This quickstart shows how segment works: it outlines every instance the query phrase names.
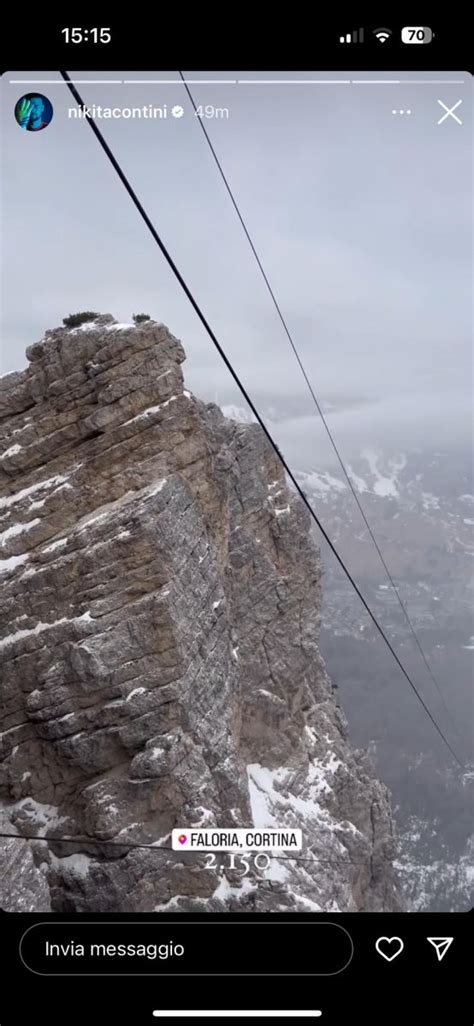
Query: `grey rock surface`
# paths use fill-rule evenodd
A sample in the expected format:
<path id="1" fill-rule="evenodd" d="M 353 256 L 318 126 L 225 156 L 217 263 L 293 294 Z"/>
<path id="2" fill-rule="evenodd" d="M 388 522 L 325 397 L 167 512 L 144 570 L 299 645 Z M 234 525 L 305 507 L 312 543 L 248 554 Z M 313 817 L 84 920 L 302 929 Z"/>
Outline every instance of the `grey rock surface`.
<path id="1" fill-rule="evenodd" d="M 18 840 L 0 838 L 0 908 L 6 912 L 51 912 L 51 899 L 48 881 L 48 866 L 44 859 L 44 855 L 39 844 L 22 839 Z M 2 813 L 0 817 L 0 832 L 7 834 L 15 834 L 16 830 L 10 820 Z"/>
<path id="2" fill-rule="evenodd" d="M 321 608 L 321 565 L 304 505 L 288 489 L 280 462 L 259 427 L 227 420 L 216 406 L 202 403 L 183 388 L 184 349 L 163 325 L 151 321 L 137 327 L 119 325 L 107 314 L 76 329 L 56 328 L 28 350 L 29 368 L 2 379 L 0 394 L 0 483 L 2 718 L 0 796 L 13 833 L 42 836 L 45 841 L 5 841 L 10 907 L 67 911 L 243 910 L 396 910 L 400 905 L 392 863 L 395 848 L 388 791 L 375 778 L 365 755 L 349 747 L 346 726 L 318 649 Z M 305 846 L 298 858 L 272 858 L 266 868 L 230 868 L 228 857 L 169 851 L 171 829 L 183 826 L 273 826 L 302 828 Z M 20 881 L 11 845 L 26 868 Z M 154 845 L 150 850 L 127 847 L 127 842 Z M 64 835 L 84 838 L 74 842 L 58 841 Z"/>

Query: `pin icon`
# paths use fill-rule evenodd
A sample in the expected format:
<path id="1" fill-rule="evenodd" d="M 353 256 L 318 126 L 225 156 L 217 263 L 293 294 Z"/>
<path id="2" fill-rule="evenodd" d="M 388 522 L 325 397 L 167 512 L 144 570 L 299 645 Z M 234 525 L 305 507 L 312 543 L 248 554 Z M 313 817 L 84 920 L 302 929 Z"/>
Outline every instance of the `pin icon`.
<path id="1" fill-rule="evenodd" d="M 375 946 L 378 953 L 389 962 L 396 958 L 402 951 L 404 947 L 404 943 L 400 937 L 391 937 L 391 938 L 384 936 L 377 939 Z"/>
<path id="2" fill-rule="evenodd" d="M 178 838 L 179 843 L 183 845 L 184 844 L 185 844 L 187 840 L 187 836 L 184 834 L 180 834 Z"/>

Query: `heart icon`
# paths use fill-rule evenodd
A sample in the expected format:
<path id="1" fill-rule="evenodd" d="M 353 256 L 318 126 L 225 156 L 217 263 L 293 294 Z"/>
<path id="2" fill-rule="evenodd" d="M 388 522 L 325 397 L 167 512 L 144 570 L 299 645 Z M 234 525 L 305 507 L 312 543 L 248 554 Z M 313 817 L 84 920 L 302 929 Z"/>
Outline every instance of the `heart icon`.
<path id="1" fill-rule="evenodd" d="M 404 943 L 400 937 L 393 937 L 389 938 L 384 936 L 378 938 L 375 945 L 377 952 L 385 959 L 390 962 L 400 954 L 404 948 Z"/>
<path id="2" fill-rule="evenodd" d="M 180 844 L 185 844 L 187 840 L 187 836 L 185 834 L 181 834 L 178 838 Z"/>

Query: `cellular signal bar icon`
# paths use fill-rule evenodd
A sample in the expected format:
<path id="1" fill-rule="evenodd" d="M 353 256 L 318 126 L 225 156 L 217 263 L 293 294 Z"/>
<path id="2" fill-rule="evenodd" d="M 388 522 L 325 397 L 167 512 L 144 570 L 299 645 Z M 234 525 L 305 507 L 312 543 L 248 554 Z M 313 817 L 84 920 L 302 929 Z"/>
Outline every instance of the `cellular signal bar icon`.
<path id="1" fill-rule="evenodd" d="M 360 28 L 339 37 L 339 43 L 343 44 L 356 43 L 364 43 L 364 28 Z"/>

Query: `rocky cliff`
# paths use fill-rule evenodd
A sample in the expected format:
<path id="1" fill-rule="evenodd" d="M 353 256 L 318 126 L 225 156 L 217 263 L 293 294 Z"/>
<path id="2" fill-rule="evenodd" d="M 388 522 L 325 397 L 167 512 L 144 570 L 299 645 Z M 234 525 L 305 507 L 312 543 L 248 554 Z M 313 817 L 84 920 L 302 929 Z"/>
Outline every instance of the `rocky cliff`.
<path id="1" fill-rule="evenodd" d="M 385 788 L 374 778 L 365 756 L 349 748 L 344 720 L 318 650 L 321 568 L 305 509 L 287 487 L 281 465 L 258 426 L 238 424 L 184 390 L 181 365 L 186 356 L 181 345 L 162 324 L 120 325 L 107 315 L 74 329 L 56 328 L 28 350 L 29 368 L 3 378 L 1 396 L 1 536 L 2 698 L 1 769 L 2 831 L 48 839 L 4 841 L 3 908 L 82 911 L 225 910 L 393 910 L 399 906 L 391 862 L 394 849 L 389 802 Z M 297 857 L 273 858 L 267 868 L 230 868 L 229 857 L 170 852 L 170 830 L 182 826 L 300 826 L 306 844 Z M 85 839 L 67 844 L 54 839 L 67 835 Z M 150 849 L 128 847 L 126 842 L 154 846 Z"/>

